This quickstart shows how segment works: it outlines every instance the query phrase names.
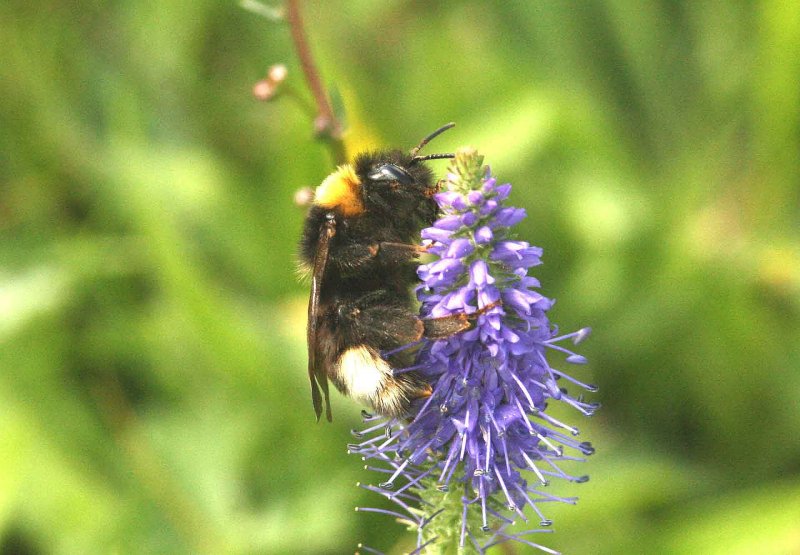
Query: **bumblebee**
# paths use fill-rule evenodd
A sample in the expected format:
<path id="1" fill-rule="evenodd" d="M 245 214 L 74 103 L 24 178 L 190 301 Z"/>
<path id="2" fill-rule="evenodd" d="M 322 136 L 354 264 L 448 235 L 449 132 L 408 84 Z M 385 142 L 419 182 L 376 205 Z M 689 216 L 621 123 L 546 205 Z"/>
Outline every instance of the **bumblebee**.
<path id="1" fill-rule="evenodd" d="M 422 320 L 414 313 L 410 287 L 417 283 L 416 260 L 424 248 L 419 245 L 420 230 L 433 224 L 439 210 L 433 196 L 438 190 L 432 171 L 423 163 L 428 160 L 455 157 L 451 154 L 418 155 L 419 151 L 432 139 L 455 124 L 448 124 L 426 137 L 408 153 L 398 150 L 361 153 L 349 164 L 341 165 L 318 186 L 305 221 L 300 247 L 302 261 L 311 271 L 311 289 L 308 310 L 308 370 L 314 409 L 318 422 L 324 409 L 327 420 L 331 420 L 328 380 L 340 391 L 385 416 L 407 417 L 412 402 L 431 396 L 431 386 L 414 371 L 393 372 L 413 365 L 413 352 L 402 348 L 423 338 L 445 337 L 469 328 L 471 316 L 461 315 Z"/>

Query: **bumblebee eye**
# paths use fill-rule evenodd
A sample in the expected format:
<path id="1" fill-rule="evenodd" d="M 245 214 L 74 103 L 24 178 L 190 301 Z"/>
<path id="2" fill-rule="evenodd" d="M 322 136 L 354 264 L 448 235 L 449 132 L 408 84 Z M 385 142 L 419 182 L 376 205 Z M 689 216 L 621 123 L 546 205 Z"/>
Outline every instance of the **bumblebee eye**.
<path id="1" fill-rule="evenodd" d="M 413 177 L 404 169 L 394 164 L 389 163 L 381 165 L 376 168 L 367 176 L 370 180 L 377 181 L 395 181 L 401 183 L 399 184 L 408 185 L 414 183 Z"/>

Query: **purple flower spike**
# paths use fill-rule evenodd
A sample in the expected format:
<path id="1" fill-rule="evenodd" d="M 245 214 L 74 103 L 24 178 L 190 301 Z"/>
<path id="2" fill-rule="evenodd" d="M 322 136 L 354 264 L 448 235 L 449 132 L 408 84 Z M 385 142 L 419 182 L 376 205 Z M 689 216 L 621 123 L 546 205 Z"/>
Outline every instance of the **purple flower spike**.
<path id="1" fill-rule="evenodd" d="M 482 158 L 473 150 L 459 150 L 447 176 L 447 191 L 435 195 L 443 216 L 432 227 L 421 231 L 435 260 L 417 269 L 422 283 L 417 291 L 422 319 L 466 317 L 471 328 L 440 340 L 423 339 L 413 369 L 432 385 L 431 397 L 417 400 L 411 422 L 392 420 L 382 427 L 372 424 L 357 436 L 364 441 L 349 448 L 369 462 L 381 465 L 380 487 L 368 487 L 398 504 L 405 519 L 417 529 L 417 552 L 434 547 L 440 552 L 483 553 L 489 547 L 512 539 L 552 554 L 556 552 L 521 537 L 548 530 L 510 531 L 507 527 L 529 507 L 540 526 L 551 526 L 540 506 L 555 501 L 574 503 L 575 498 L 564 498 L 541 491 L 554 477 L 581 484 L 589 477 L 568 475 L 558 461 L 581 460 L 595 451 L 589 442 L 575 441 L 579 430 L 547 413 L 547 403 L 562 402 L 589 417 L 599 406 L 569 392 L 566 384 L 595 392 L 596 387 L 577 380 L 560 370 L 563 364 L 584 365 L 588 360 L 563 344 L 577 344 L 589 335 L 589 327 L 561 336 L 545 314 L 554 302 L 536 291 L 540 282 L 526 272 L 541 262 L 542 249 L 511 237 L 511 228 L 525 217 L 525 210 L 503 205 L 511 193 L 511 184 L 498 184 L 482 165 Z M 547 354 L 555 354 L 559 360 L 551 367 Z"/>

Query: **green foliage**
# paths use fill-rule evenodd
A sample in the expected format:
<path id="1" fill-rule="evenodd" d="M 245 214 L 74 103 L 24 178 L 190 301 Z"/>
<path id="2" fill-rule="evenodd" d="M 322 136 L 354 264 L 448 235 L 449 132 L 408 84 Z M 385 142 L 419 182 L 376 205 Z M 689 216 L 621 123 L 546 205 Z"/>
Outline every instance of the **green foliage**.
<path id="1" fill-rule="evenodd" d="M 0 429 L 0 552 L 13 553 L 346 553 L 359 543 L 406 551 L 414 538 L 379 515 L 356 514 L 351 508 L 379 502 L 354 484 L 367 476 L 344 448 L 359 411 L 353 403 L 334 395 L 334 425 L 315 425 L 306 381 L 304 332 L 307 289 L 294 270 L 295 244 L 304 214 L 291 203 L 296 188 L 317 184 L 332 169 L 325 147 L 313 141 L 309 117 L 287 94 L 266 105 L 250 98 L 250 89 L 272 63 L 287 63 L 291 86 L 308 97 L 285 26 L 254 15 L 231 2 L 9 2 L 0 3 Z M 577 507 L 552 507 L 557 533 L 536 540 L 568 553 L 707 553 L 796 553 L 800 485 L 800 371 L 800 186 L 800 56 L 800 13 L 791 2 L 555 2 L 308 2 L 304 16 L 327 86 L 340 90 L 355 144 L 367 136 L 407 148 L 448 120 L 459 125 L 435 141 L 438 152 L 469 144 L 479 148 L 500 180 L 514 183 L 513 203 L 529 211 L 520 233 L 546 252 L 538 275 L 546 295 L 561 299 L 552 317 L 567 330 L 590 324 L 596 332 L 584 345 L 604 408 L 583 433 L 599 450 L 586 466 L 593 481 L 563 493 L 582 496 Z"/>

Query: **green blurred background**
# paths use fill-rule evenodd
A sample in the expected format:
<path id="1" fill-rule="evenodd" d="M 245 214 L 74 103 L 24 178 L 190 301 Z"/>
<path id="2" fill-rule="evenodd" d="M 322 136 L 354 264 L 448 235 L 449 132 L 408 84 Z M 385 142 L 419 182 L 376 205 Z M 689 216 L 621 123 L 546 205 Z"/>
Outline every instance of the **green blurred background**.
<path id="1" fill-rule="evenodd" d="M 381 504 L 355 482 L 373 480 L 344 449 L 360 409 L 336 394 L 333 425 L 315 424 L 307 385 L 304 334 L 307 287 L 296 278 L 294 251 L 304 213 L 292 203 L 295 189 L 318 183 L 333 167 L 327 149 L 313 139 L 309 117 L 291 97 L 257 103 L 250 90 L 274 62 L 289 66 L 289 83 L 310 100 L 285 24 L 271 22 L 226 1 L 81 2 L 4 0 L 0 10 L 0 553 L 309 553 L 349 553 L 359 541 L 397 553 L 410 549 L 412 537 L 386 517 L 354 513 L 354 506 Z M 512 202 L 529 211 L 519 235 L 545 249 L 545 265 L 535 270 L 546 294 L 559 300 L 551 316 L 566 331 L 590 324 L 595 333 L 581 350 L 592 362 L 574 373 L 599 385 L 603 410 L 591 420 L 569 414 L 599 452 L 573 471 L 592 474 L 592 482 L 557 490 L 582 497 L 578 506 L 552 507 L 556 533 L 534 539 L 566 553 L 800 554 L 800 13 L 795 2 L 557 1 L 526 2 L 324 1 L 308 1 L 303 14 L 325 81 L 341 91 L 351 128 L 349 143 L 408 147 L 447 120 L 459 123 L 430 150 L 445 151 L 467 144 L 479 147 L 500 179 L 515 184 Z"/>

